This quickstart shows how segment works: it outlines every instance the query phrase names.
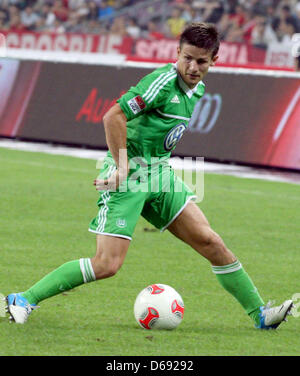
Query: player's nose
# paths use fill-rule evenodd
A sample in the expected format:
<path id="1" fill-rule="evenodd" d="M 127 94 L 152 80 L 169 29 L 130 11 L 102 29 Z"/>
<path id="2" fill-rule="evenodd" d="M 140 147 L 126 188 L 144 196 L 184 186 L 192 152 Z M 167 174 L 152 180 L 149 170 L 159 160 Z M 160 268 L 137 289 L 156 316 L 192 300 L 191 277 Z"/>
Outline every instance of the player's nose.
<path id="1" fill-rule="evenodd" d="M 197 62 L 192 60 L 189 65 L 190 74 L 191 73 L 196 73 L 198 70 L 198 66 Z"/>

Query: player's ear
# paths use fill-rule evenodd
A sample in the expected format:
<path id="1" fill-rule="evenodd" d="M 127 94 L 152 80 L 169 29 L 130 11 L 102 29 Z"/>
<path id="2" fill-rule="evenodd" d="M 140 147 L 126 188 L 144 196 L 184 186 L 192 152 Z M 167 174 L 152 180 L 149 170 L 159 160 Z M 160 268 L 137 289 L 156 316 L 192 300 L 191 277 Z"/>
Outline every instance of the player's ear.
<path id="1" fill-rule="evenodd" d="M 177 47 L 177 57 L 179 57 L 181 50 L 181 48 L 179 44 Z"/>
<path id="2" fill-rule="evenodd" d="M 219 57 L 217 56 L 219 55 L 215 55 L 211 60 L 210 66 L 214 66 Z"/>

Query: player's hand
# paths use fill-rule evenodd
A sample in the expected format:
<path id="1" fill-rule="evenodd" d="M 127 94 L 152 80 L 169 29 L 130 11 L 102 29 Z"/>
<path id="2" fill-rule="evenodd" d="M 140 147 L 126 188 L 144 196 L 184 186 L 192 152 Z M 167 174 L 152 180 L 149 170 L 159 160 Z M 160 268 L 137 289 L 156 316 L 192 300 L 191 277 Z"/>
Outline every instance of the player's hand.
<path id="1" fill-rule="evenodd" d="M 121 170 L 117 169 L 108 179 L 95 179 L 93 184 L 96 188 L 96 190 L 101 191 L 109 190 L 110 191 L 116 191 L 122 182 L 127 179 L 128 174 L 128 170 Z"/>

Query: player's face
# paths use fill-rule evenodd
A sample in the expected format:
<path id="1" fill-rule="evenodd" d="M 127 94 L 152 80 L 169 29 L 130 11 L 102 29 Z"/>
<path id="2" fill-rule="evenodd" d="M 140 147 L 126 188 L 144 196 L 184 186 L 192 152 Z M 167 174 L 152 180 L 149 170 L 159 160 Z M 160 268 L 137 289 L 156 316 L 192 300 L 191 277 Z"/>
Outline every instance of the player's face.
<path id="1" fill-rule="evenodd" d="M 181 47 L 178 47 L 178 55 L 177 68 L 182 78 L 189 88 L 195 87 L 203 78 L 207 73 L 210 66 L 214 66 L 218 56 L 212 57 L 211 51 L 188 44 L 184 43 Z"/>

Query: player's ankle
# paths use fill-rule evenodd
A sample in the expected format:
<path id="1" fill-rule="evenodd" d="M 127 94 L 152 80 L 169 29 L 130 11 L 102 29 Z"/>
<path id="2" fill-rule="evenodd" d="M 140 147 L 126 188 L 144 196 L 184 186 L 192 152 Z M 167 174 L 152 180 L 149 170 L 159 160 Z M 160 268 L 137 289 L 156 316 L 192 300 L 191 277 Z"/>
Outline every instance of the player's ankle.
<path id="1" fill-rule="evenodd" d="M 255 326 L 259 326 L 260 322 L 260 307 L 258 307 L 258 308 L 248 314 L 250 318 L 254 321 Z"/>

